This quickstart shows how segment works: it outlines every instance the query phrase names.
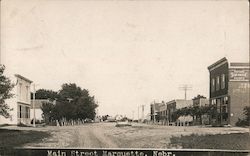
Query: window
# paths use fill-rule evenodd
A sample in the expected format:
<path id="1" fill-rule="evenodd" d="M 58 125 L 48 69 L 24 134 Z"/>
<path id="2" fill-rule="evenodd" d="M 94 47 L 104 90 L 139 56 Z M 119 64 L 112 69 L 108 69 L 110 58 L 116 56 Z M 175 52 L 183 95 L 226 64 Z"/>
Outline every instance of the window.
<path id="1" fill-rule="evenodd" d="M 217 92 L 220 88 L 220 77 L 218 75 L 216 78 L 216 90 Z"/>
<path id="2" fill-rule="evenodd" d="M 224 104 L 228 104 L 228 97 L 224 97 Z"/>
<path id="3" fill-rule="evenodd" d="M 212 105 L 215 105 L 216 103 L 216 99 L 212 99 L 211 102 Z"/>
<path id="4" fill-rule="evenodd" d="M 19 91 L 18 92 L 19 96 L 19 100 L 22 100 L 22 83 L 19 83 Z"/>
<path id="5" fill-rule="evenodd" d="M 30 111 L 29 107 L 25 107 L 25 118 L 29 118 L 30 116 Z"/>
<path id="6" fill-rule="evenodd" d="M 222 113 L 227 113 L 227 106 L 223 106 L 222 109 Z"/>
<path id="7" fill-rule="evenodd" d="M 215 90 L 215 81 L 214 77 L 211 81 L 211 91 L 214 92 Z"/>
<path id="8" fill-rule="evenodd" d="M 26 88 L 25 93 L 26 97 L 26 101 L 30 100 L 29 99 L 29 95 L 28 93 L 29 91 L 29 87 L 27 85 Z"/>
<path id="9" fill-rule="evenodd" d="M 224 89 L 225 87 L 225 74 L 222 74 L 221 77 L 221 89 Z"/>
<path id="10" fill-rule="evenodd" d="M 22 108 L 20 104 L 18 107 L 17 113 L 17 117 L 20 118 L 21 118 L 21 113 L 22 109 L 20 108 Z"/>

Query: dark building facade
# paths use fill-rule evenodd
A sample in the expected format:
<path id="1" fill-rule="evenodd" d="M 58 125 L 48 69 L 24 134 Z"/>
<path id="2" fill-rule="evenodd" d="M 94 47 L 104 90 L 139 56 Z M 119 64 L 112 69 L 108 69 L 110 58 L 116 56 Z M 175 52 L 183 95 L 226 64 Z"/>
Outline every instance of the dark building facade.
<path id="1" fill-rule="evenodd" d="M 243 117 L 243 109 L 245 106 L 249 106 L 250 99 L 249 96 L 249 88 L 250 90 L 249 81 L 249 63 L 229 63 L 226 58 L 223 58 L 208 67 L 209 72 L 210 86 L 209 92 L 210 98 L 210 105 L 215 106 L 216 110 L 216 114 L 211 116 L 211 120 L 212 124 L 217 125 L 226 125 L 228 124 L 234 126 L 238 119 Z"/>
<path id="2" fill-rule="evenodd" d="M 161 121 L 160 120 L 160 108 L 165 105 L 164 102 L 160 103 L 157 103 L 155 102 L 151 104 L 150 107 L 150 118 L 153 123 Z"/>

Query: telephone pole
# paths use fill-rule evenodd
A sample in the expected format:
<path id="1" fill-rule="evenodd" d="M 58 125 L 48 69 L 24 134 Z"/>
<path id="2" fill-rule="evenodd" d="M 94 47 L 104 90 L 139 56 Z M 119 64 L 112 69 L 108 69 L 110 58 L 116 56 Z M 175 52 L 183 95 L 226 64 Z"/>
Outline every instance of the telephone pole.
<path id="1" fill-rule="evenodd" d="M 142 123 L 144 119 L 144 109 L 145 105 L 141 105 L 142 109 L 142 116 L 141 114 L 142 118 Z"/>
<path id="2" fill-rule="evenodd" d="M 35 101 L 36 87 L 35 89 L 36 84 L 34 82 L 33 87 L 33 127 L 36 127 L 35 123 L 36 119 L 35 112 Z"/>
<path id="3" fill-rule="evenodd" d="M 180 90 L 184 90 L 185 96 L 185 100 L 187 100 L 187 92 L 188 90 L 192 90 L 192 86 L 187 84 L 184 84 L 179 87 Z"/>

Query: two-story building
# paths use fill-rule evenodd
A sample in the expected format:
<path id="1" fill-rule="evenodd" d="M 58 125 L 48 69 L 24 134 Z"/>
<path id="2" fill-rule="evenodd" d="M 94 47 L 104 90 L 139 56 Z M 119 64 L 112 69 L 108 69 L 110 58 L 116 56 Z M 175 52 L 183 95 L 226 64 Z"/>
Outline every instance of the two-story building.
<path id="1" fill-rule="evenodd" d="M 209 105 L 209 99 L 208 99 L 205 97 L 201 95 L 198 95 L 192 99 L 193 101 L 193 107 L 200 107 L 198 108 L 204 107 L 208 107 Z M 204 114 L 200 116 L 194 116 L 193 126 L 194 125 L 208 125 L 209 123 L 209 117 L 210 117 L 208 113 L 207 113 L 205 114 Z"/>
<path id="2" fill-rule="evenodd" d="M 216 115 L 212 115 L 212 125 L 230 125 L 234 126 L 238 119 L 243 117 L 243 110 L 245 106 L 249 106 L 250 102 L 250 96 L 249 98 L 250 93 L 249 76 L 249 63 L 229 63 L 226 58 L 222 58 L 213 64 L 208 67 L 209 73 L 210 85 L 209 83 L 210 89 L 209 93 L 210 99 L 210 105 L 215 106 L 216 110 Z"/>
<path id="3" fill-rule="evenodd" d="M 177 124 L 176 123 L 176 119 L 177 120 L 175 116 L 174 115 L 175 111 L 178 109 L 180 109 L 186 107 L 192 106 L 193 103 L 192 100 L 176 99 L 174 100 L 172 100 L 166 103 L 167 107 L 167 114 L 168 124 L 173 125 Z"/>
<path id="4" fill-rule="evenodd" d="M 160 120 L 160 107 L 164 106 L 165 105 L 164 102 L 160 103 L 157 103 L 155 102 L 151 104 L 150 107 L 150 116 L 151 120 L 153 123 L 161 121 Z"/>
<path id="5" fill-rule="evenodd" d="M 12 124 L 16 125 L 20 123 L 25 124 L 30 124 L 30 107 L 31 103 L 30 96 L 31 95 L 30 88 L 32 81 L 18 74 L 17 73 L 14 77 L 15 79 L 14 84 L 15 82 L 15 85 L 11 92 L 15 95 L 12 98 L 8 99 L 5 101 L 8 106 L 12 109 L 10 112 L 10 117 L 8 118 L 6 118 L 2 116 L 0 116 L 0 124 Z"/>

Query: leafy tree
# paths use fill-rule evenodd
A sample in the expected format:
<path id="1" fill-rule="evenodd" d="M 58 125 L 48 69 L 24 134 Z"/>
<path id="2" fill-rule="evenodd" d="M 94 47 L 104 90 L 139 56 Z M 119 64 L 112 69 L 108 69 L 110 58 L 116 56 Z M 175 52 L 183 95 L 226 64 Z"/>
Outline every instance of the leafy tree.
<path id="1" fill-rule="evenodd" d="M 244 115 L 246 116 L 245 118 L 246 122 L 247 120 L 249 124 L 250 120 L 250 106 L 246 107 L 244 109 Z"/>
<path id="2" fill-rule="evenodd" d="M 238 119 L 238 122 L 237 120 L 236 126 L 250 126 L 250 106 L 246 106 L 246 108 L 245 106 L 243 110 L 244 118 L 242 119 Z"/>
<path id="3" fill-rule="evenodd" d="M 53 120 L 53 111 L 55 107 L 55 105 L 54 104 L 49 102 L 45 102 L 44 104 L 43 102 L 41 109 L 43 112 L 43 117 L 45 121 L 45 123 L 48 123 Z"/>
<path id="4" fill-rule="evenodd" d="M 49 120 L 58 120 L 62 121 L 66 120 L 68 121 L 72 120 L 85 119 L 94 119 L 96 114 L 95 110 L 98 106 L 95 102 L 94 96 L 90 96 L 88 90 L 84 89 L 80 89 L 82 88 L 73 83 L 68 83 L 70 84 L 63 84 L 57 95 L 56 104 L 52 106 L 53 105 L 47 104 L 48 105 L 43 105 L 43 112 L 45 116 L 45 114 L 48 116 Z"/>
<path id="5" fill-rule="evenodd" d="M 198 118 L 200 123 L 202 123 L 202 115 L 208 114 L 208 115 L 212 116 L 216 116 L 216 111 L 217 113 L 215 106 L 211 105 L 207 106 L 192 106 L 186 107 L 179 109 L 178 109 L 174 112 L 173 116 L 175 120 L 177 119 L 181 116 L 187 116 L 189 115 L 193 117 L 193 120 L 195 117 Z"/>
<path id="6" fill-rule="evenodd" d="M 5 69 L 5 66 L 4 65 L 0 65 L 0 115 L 1 115 L 7 118 L 10 116 L 9 111 L 11 111 L 11 110 L 7 104 L 6 105 L 5 100 L 12 97 L 14 95 L 11 92 L 11 91 L 14 86 L 14 84 L 12 84 L 10 79 L 3 74 Z"/>
<path id="7" fill-rule="evenodd" d="M 58 95 L 57 92 L 56 92 L 52 90 L 40 89 L 36 91 L 35 96 L 36 99 L 48 99 L 52 101 L 56 99 L 57 99 Z M 31 99 L 33 99 L 33 93 L 31 93 Z"/>

